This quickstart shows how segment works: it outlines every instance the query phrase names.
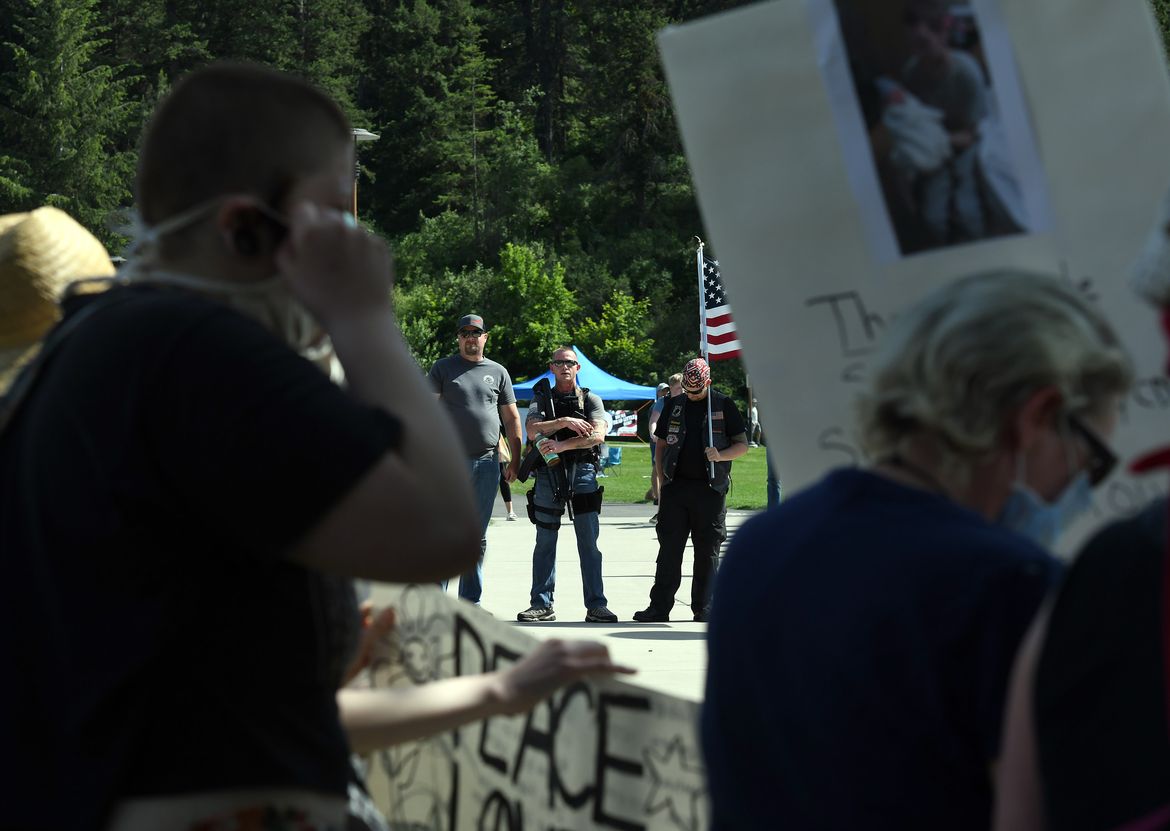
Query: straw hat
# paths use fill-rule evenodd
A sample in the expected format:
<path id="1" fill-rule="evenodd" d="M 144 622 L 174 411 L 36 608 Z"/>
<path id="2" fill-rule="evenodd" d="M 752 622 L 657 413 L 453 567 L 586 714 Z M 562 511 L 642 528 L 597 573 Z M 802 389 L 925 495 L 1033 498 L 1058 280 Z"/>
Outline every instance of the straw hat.
<path id="1" fill-rule="evenodd" d="M 68 282 L 84 277 L 111 276 L 115 270 L 108 253 L 99 241 L 66 213 L 54 207 L 43 207 L 30 212 L 0 216 L 0 387 L 4 386 L 5 375 L 31 353 L 31 349 L 59 318 L 58 298 Z"/>

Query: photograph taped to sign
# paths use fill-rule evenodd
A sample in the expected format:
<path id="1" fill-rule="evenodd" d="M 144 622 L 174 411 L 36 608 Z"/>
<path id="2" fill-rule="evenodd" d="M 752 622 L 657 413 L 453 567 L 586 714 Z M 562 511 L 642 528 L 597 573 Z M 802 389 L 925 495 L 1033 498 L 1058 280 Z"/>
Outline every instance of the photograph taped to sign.
<path id="1" fill-rule="evenodd" d="M 370 792 L 394 829 L 453 831 L 466 828 L 555 829 L 644 829 L 648 831 L 699 831 L 706 827 L 708 806 L 697 736 L 698 703 L 667 696 L 626 682 L 606 679 L 573 683 L 526 715 L 493 717 L 425 740 L 396 746 L 374 754 L 368 778 Z M 537 643 L 535 639 L 467 604 L 450 598 L 433 586 L 395 586 L 390 604 L 396 609 L 396 625 L 389 638 L 379 646 L 366 678 L 371 687 L 418 686 L 443 678 L 491 671 L 514 663 Z"/>
<path id="2" fill-rule="evenodd" d="M 1052 223 L 1047 186 L 1024 103 L 1009 34 L 1002 25 L 982 26 L 983 20 L 998 21 L 994 0 L 907 0 L 903 3 L 866 3 L 855 0 L 806 0 L 822 71 L 850 183 L 860 205 L 867 238 L 876 260 L 887 261 L 919 252 L 1009 235 L 1049 231 Z"/>

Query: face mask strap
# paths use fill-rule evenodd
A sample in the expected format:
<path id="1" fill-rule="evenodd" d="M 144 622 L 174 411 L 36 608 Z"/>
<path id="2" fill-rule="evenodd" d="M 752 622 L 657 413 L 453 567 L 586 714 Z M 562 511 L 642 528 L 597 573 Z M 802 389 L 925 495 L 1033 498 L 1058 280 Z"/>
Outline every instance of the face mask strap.
<path id="1" fill-rule="evenodd" d="M 207 213 L 226 197 L 216 196 L 199 203 L 175 214 L 153 225 L 147 225 L 138 211 L 134 211 L 131 218 L 130 235 L 132 239 L 126 254 L 128 260 L 137 257 L 150 257 L 156 254 L 159 241 L 166 236 L 191 225 Z"/>
<path id="2" fill-rule="evenodd" d="M 225 200 L 235 195 L 225 194 L 209 198 L 169 217 L 154 225 L 147 225 L 137 210 L 133 212 L 128 233 L 132 240 L 127 249 L 127 259 L 142 258 L 150 258 L 157 254 L 158 244 L 163 237 L 190 226 Z M 286 231 L 289 227 L 289 220 L 260 199 L 251 195 L 247 195 L 253 202 L 253 208 Z"/>

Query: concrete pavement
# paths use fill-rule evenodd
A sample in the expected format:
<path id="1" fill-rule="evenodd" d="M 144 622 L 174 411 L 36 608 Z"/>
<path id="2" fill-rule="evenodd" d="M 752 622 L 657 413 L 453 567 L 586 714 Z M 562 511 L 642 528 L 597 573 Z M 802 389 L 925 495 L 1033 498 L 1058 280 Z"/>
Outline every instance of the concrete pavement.
<path id="1" fill-rule="evenodd" d="M 585 624 L 581 577 L 573 530 L 564 516 L 558 544 L 556 594 L 554 600 L 556 622 L 517 624 L 515 614 L 528 608 L 535 529 L 525 516 L 522 496 L 514 505 L 520 520 L 506 521 L 502 502 L 497 499 L 488 535 L 488 550 L 485 558 L 483 608 L 502 621 L 521 627 L 536 637 L 595 638 L 606 644 L 615 660 L 636 668 L 639 674 L 630 680 L 653 689 L 690 700 L 702 700 L 706 659 L 706 624 L 693 622 L 689 602 L 693 552 L 689 545 L 683 561 L 683 578 L 669 624 L 641 624 L 632 622 L 632 613 L 647 607 L 658 548 L 654 527 L 648 520 L 656 509 L 650 504 L 604 504 L 600 518 L 599 547 L 603 555 L 603 579 L 610 610 L 620 617 L 617 625 Z M 727 518 L 729 540 L 739 526 L 755 512 L 729 510 Z M 452 581 L 448 592 L 456 594 L 457 580 Z M 372 597 L 377 604 L 380 596 L 375 586 Z"/>

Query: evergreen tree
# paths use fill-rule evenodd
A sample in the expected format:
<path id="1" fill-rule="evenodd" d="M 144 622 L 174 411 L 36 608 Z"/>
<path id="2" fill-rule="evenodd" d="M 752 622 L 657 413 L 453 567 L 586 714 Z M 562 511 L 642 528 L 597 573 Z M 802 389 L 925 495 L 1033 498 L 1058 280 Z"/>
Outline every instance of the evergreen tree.
<path id="1" fill-rule="evenodd" d="M 19 0 L 10 19 L 11 38 L 0 47 L 10 68 L 0 79 L 0 212 L 27 210 L 49 203 L 70 213 L 108 244 L 117 242 L 103 223 L 109 212 L 128 203 L 134 162 L 133 154 L 116 148 L 127 146 L 135 109 L 127 103 L 126 86 L 111 67 L 95 63 L 94 56 L 103 43 L 95 18 L 93 0 Z"/>
<path id="2" fill-rule="evenodd" d="M 479 116 L 481 103 L 491 99 L 486 89 L 486 65 L 466 66 L 467 62 L 477 63 L 482 53 L 477 50 L 480 36 L 475 7 L 470 0 L 370 0 L 371 22 L 362 50 L 366 71 L 358 103 L 371 113 L 375 131 L 383 136 L 363 157 L 375 177 L 363 195 L 371 215 L 393 236 L 415 229 L 421 217 L 434 216 L 447 207 L 462 211 L 473 201 L 461 185 L 475 178 L 480 131 Z"/>
<path id="3" fill-rule="evenodd" d="M 370 16 L 361 0 L 295 0 L 292 11 L 295 26 L 296 46 L 287 64 L 275 64 L 281 68 L 291 71 L 311 81 L 334 97 L 357 127 L 368 119 L 368 114 L 360 110 L 356 104 L 360 79 L 362 74 L 361 45 L 370 23 Z"/>
<path id="4" fill-rule="evenodd" d="M 96 8 L 104 33 L 104 43 L 96 54 L 97 60 L 117 70 L 127 80 L 129 97 L 140 104 L 141 110 L 137 120 L 141 122 L 168 87 L 170 80 L 211 59 L 206 41 L 198 37 L 191 22 L 175 17 L 175 6 L 168 0 L 99 0 Z"/>

